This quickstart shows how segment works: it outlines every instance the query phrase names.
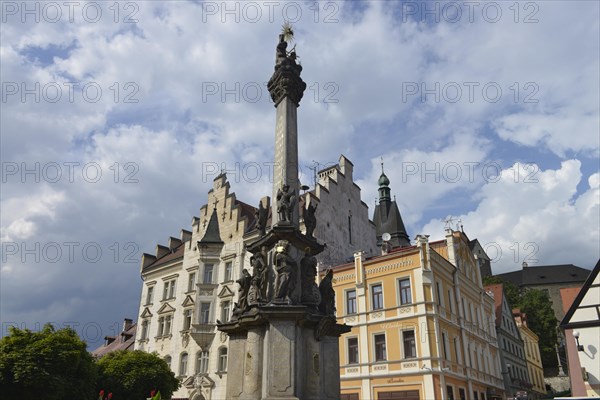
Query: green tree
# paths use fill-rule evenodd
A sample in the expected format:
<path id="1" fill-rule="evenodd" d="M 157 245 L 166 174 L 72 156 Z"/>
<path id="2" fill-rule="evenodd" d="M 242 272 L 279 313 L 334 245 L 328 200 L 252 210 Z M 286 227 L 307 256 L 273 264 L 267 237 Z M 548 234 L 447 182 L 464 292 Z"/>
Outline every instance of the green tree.
<path id="1" fill-rule="evenodd" d="M 41 399 L 54 400 L 77 399 L 93 399 L 96 392 L 95 387 L 96 370 L 93 359 L 86 349 L 86 344 L 78 336 L 74 330 L 67 328 L 56 330 L 51 324 L 46 324 L 40 332 L 33 332 L 27 329 L 22 330 L 15 327 L 9 327 L 9 334 L 0 340 L 0 392 L 5 400 L 20 399 Z"/>
<path id="2" fill-rule="evenodd" d="M 102 389 L 113 394 L 113 400 L 146 399 L 152 390 L 159 390 L 164 398 L 170 398 L 173 392 L 179 388 L 180 383 L 165 361 L 153 353 L 148 353 L 138 350 L 133 351 L 118 351 L 107 354 L 97 362 L 99 373 L 97 388 L 98 391 Z"/>
<path id="3" fill-rule="evenodd" d="M 557 361 L 555 349 L 555 345 L 557 342 L 557 329 L 558 321 L 555 316 L 549 296 L 545 291 L 534 289 L 526 289 L 521 297 L 521 311 L 527 314 L 528 327 L 539 337 L 539 345 L 542 361 L 544 367 L 553 367 L 557 366 Z"/>

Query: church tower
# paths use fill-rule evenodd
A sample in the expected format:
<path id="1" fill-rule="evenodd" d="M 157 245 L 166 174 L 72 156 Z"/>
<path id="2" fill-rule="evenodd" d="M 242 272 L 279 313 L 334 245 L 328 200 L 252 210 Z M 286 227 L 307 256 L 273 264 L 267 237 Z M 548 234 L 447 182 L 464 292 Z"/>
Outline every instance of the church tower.
<path id="1" fill-rule="evenodd" d="M 390 234 L 391 238 L 388 243 L 391 248 L 400 247 L 407 247 L 411 246 L 410 240 L 399 211 L 396 201 L 391 199 L 390 188 L 389 186 L 390 182 L 389 178 L 385 175 L 382 162 L 381 164 L 382 172 L 378 181 L 379 202 L 375 207 L 373 220 L 376 226 L 377 244 L 380 247 L 383 243 L 382 235 L 386 233 Z"/>

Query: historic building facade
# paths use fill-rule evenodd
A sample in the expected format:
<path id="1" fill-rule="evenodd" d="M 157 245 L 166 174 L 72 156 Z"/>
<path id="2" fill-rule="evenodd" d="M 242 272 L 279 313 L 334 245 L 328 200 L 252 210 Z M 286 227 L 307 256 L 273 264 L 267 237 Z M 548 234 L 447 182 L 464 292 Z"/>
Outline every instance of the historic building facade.
<path id="1" fill-rule="evenodd" d="M 527 315 L 519 310 L 521 309 L 513 309 L 513 315 L 523 341 L 527 365 L 527 369 L 531 385 L 528 398 L 531 399 L 541 399 L 546 393 L 544 379 L 543 366 L 539 349 L 539 337 L 527 326 Z"/>
<path id="2" fill-rule="evenodd" d="M 494 300 L 483 289 L 477 263 L 469 247 L 468 239 L 464 233 L 449 230 L 444 241 L 429 243 L 427 236 L 417 235 L 416 246 L 398 246 L 384 254 L 368 258 L 361 252 L 356 252 L 353 263 L 341 265 L 334 268 L 337 317 L 352 327 L 352 331 L 342 336 L 340 343 L 340 367 L 342 399 L 472 399 L 483 400 L 503 398 L 500 357 L 493 323 L 494 313 Z"/>
<path id="3" fill-rule="evenodd" d="M 512 309 L 506 298 L 502 284 L 486 285 L 485 290 L 489 292 L 493 297 L 495 304 L 495 327 L 497 334 L 502 369 L 501 373 L 503 377 L 507 397 L 512 398 L 526 398 L 531 388 L 526 359 L 523 340 L 513 315 Z"/>
<path id="4" fill-rule="evenodd" d="M 228 365 L 228 339 L 226 334 L 216 331 L 217 321 L 226 322 L 230 317 L 238 297 L 238 281 L 244 270 L 252 271 L 245 246 L 259 237 L 256 215 L 258 209 L 237 199 L 224 173 L 214 179 L 212 188 L 207 194 L 207 203 L 200 210 L 200 216 L 193 218 L 190 230 L 183 229 L 178 237 L 170 237 L 166 245 L 157 245 L 154 254 L 143 254 L 141 272 L 143 282 L 135 348 L 150 352 L 155 351 L 169 363 L 172 369 L 182 382 L 182 387 L 173 395 L 174 399 L 206 400 L 224 399 Z M 330 249 L 316 256 L 321 266 L 330 266 L 333 260 L 350 257 L 357 248 L 377 249 L 374 223 L 368 219 L 368 206 L 360 199 L 360 188 L 353 182 L 351 162 L 342 155 L 338 164 L 319 172 L 317 187 L 304 193 L 299 200 L 299 207 L 316 206 L 317 225 L 314 235 Z M 269 197 L 260 201 L 269 210 Z M 300 229 L 305 231 L 304 221 L 300 218 Z"/>

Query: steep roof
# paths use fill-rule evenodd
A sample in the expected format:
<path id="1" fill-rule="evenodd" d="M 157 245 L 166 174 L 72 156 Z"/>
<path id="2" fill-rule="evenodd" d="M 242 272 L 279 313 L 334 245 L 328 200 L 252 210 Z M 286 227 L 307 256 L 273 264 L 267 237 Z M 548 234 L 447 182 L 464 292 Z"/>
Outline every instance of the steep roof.
<path id="1" fill-rule="evenodd" d="M 529 266 L 517 271 L 495 275 L 505 281 L 509 281 L 518 286 L 529 286 L 555 284 L 574 283 L 580 283 L 585 281 L 591 271 L 571 264 L 563 264 L 564 265 Z"/>
<path id="2" fill-rule="evenodd" d="M 406 247 L 411 246 L 410 239 L 408 235 L 397 205 L 396 201 L 382 201 L 375 206 L 373 221 L 376 227 L 376 233 L 379 243 L 383 234 L 388 232 L 391 236 L 390 244 L 394 247 Z"/>
<path id="3" fill-rule="evenodd" d="M 217 213 L 216 208 L 214 208 L 210 219 L 204 236 L 200 241 L 200 243 L 207 244 L 220 244 L 224 243 L 220 236 L 220 232 Z"/>

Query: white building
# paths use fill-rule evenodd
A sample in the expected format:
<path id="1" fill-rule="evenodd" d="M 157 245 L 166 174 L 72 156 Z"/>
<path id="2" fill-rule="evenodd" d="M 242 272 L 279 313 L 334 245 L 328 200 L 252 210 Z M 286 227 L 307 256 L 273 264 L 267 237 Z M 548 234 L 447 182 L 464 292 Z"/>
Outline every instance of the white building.
<path id="1" fill-rule="evenodd" d="M 200 209 L 200 217 L 193 217 L 191 230 L 182 230 L 178 238 L 170 237 L 166 246 L 157 245 L 155 255 L 143 254 L 141 272 L 143 283 L 135 348 L 145 351 L 156 352 L 165 359 L 182 382 L 182 387 L 173 395 L 173 399 L 206 400 L 224 399 L 226 389 L 228 336 L 216 330 L 217 319 L 224 322 L 229 319 L 237 299 L 237 280 L 241 277 L 243 269 L 250 269 L 249 255 L 244 245 L 258 239 L 255 217 L 256 208 L 238 200 L 234 193 L 230 193 L 230 185 L 224 173 L 214 179 L 212 188 L 208 193 L 207 204 Z M 299 207 L 317 204 L 317 227 L 313 235 L 328 246 L 325 251 L 317 256 L 321 268 L 330 266 L 342 259 L 351 258 L 354 251 L 361 250 L 372 254 L 377 251 L 375 225 L 368 218 L 368 206 L 360 199 L 360 188 L 353 182 L 351 162 L 341 155 L 339 163 L 318 173 L 319 179 L 316 188 L 302 195 Z M 301 219 L 301 229 L 305 230 Z"/>

